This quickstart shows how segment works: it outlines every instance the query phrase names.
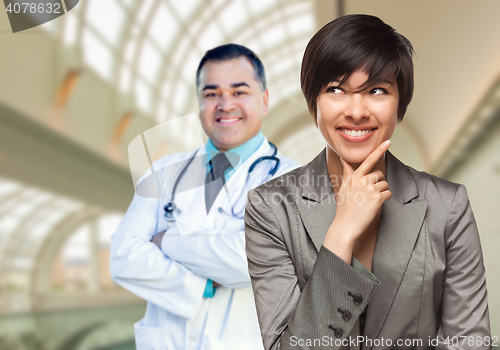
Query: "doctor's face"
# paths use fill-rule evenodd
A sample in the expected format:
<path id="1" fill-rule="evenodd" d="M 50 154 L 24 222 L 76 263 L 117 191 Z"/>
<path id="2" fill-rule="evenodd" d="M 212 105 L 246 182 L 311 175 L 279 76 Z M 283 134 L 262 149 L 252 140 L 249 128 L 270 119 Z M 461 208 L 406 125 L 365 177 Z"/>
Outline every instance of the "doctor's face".
<path id="1" fill-rule="evenodd" d="M 362 163 L 371 152 L 384 141 L 390 139 L 396 127 L 399 95 L 395 79 L 371 86 L 361 92 L 357 92 L 368 78 L 368 74 L 360 70 L 353 72 L 342 86 L 338 86 L 342 77 L 328 85 L 324 92 L 320 94 L 317 104 L 317 114 L 316 123 L 330 148 L 343 159 L 352 164 Z"/>
<path id="2" fill-rule="evenodd" d="M 260 83 L 256 80 L 253 66 L 244 56 L 234 59 L 223 61 L 209 61 L 204 64 L 200 73 L 200 83 L 197 91 L 200 108 L 200 119 L 203 129 L 217 148 L 221 151 L 226 151 L 244 143 L 254 136 L 260 131 L 263 117 L 268 111 L 268 90 L 262 91 Z"/>

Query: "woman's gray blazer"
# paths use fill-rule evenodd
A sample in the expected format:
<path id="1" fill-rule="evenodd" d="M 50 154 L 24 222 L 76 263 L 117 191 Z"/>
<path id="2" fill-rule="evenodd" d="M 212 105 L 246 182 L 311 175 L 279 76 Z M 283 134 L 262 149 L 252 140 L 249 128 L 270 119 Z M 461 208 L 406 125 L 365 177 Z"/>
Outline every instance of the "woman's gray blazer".
<path id="1" fill-rule="evenodd" d="M 326 151 L 324 150 L 311 162 L 305 166 L 283 175 L 249 192 L 245 216 L 246 245 L 250 275 L 265 349 L 443 349 L 490 349 L 487 339 L 490 335 L 485 273 L 478 232 L 465 187 L 413 169 L 403 164 L 389 152 L 386 152 L 386 178 L 393 197 L 383 204 L 377 242 L 371 272 L 354 258 L 351 266 L 321 245 L 335 215 L 336 204 L 326 165 Z M 367 306 L 364 334 L 360 335 L 359 316 Z M 474 336 L 474 344 L 469 337 L 465 341 L 460 336 Z"/>

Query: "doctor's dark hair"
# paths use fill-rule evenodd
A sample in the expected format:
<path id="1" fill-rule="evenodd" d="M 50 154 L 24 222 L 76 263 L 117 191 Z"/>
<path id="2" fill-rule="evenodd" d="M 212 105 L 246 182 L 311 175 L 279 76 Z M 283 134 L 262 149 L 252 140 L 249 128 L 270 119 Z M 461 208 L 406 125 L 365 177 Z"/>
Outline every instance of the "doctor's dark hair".
<path id="1" fill-rule="evenodd" d="M 309 42 L 304 53 L 301 70 L 301 88 L 307 102 L 310 113 L 316 120 L 317 101 L 320 95 L 329 84 L 336 80 L 340 80 L 340 86 L 344 83 L 354 71 L 361 69 L 369 75 L 368 80 L 360 87 L 360 92 L 394 76 L 396 80 L 399 94 L 398 113 L 398 122 L 401 121 L 412 98 L 414 87 L 414 78 L 412 57 L 414 50 L 409 40 L 375 16 L 355 14 L 341 17 L 334 20 L 327 24 L 316 33 Z"/>
<path id="2" fill-rule="evenodd" d="M 196 73 L 196 85 L 199 89 L 200 79 L 200 72 L 205 63 L 212 61 L 218 62 L 231 60 L 241 57 L 245 57 L 253 66 L 255 74 L 255 79 L 260 83 L 262 91 L 266 91 L 266 82 L 264 66 L 261 61 L 255 53 L 249 49 L 241 45 L 231 43 L 219 46 L 207 51 L 202 58 L 198 66 Z"/>

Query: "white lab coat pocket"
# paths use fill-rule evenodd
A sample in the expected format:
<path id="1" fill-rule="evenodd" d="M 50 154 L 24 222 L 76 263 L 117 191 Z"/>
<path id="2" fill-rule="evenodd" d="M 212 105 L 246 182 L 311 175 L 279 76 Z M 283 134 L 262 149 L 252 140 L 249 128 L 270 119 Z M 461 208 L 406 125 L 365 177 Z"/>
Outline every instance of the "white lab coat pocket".
<path id="1" fill-rule="evenodd" d="M 135 338 L 136 346 L 137 350 L 162 350 L 162 341 L 161 334 L 162 336 L 161 328 L 155 327 L 147 327 L 142 325 L 142 320 L 134 324 L 135 334 Z"/>

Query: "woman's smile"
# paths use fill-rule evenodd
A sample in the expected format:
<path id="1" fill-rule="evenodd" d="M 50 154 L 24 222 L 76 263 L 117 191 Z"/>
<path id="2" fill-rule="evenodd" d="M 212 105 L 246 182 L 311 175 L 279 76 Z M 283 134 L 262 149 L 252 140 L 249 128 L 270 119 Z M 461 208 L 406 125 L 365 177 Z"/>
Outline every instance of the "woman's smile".
<path id="1" fill-rule="evenodd" d="M 361 142 L 366 140 L 371 137 L 376 130 L 378 128 L 369 128 L 359 129 L 340 127 L 341 128 L 337 128 L 337 130 L 347 141 L 354 142 Z"/>

